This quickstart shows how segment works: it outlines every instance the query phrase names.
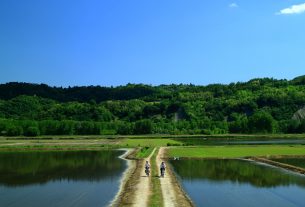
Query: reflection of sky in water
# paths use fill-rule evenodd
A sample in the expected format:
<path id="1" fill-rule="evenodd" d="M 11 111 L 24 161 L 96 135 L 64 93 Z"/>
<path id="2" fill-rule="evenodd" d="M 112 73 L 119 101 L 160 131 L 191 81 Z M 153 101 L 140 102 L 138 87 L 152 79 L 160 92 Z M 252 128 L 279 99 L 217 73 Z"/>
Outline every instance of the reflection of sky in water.
<path id="1" fill-rule="evenodd" d="M 60 181 L 50 182 L 46 184 L 38 185 L 33 185 L 22 187 L 16 187 L 10 188 L 4 187 L 0 187 L 1 203 L 0 201 L 1 206 L 22 206 L 39 207 L 54 206 L 58 207 L 77 206 L 91 207 L 98 206 L 106 206 L 109 202 L 114 196 L 118 190 L 119 182 L 119 177 L 115 177 L 111 179 L 106 179 L 100 182 L 81 181 L 77 182 L 73 181 Z"/>
<path id="2" fill-rule="evenodd" d="M 249 184 L 241 184 L 230 182 L 210 182 L 207 180 L 194 180 L 192 181 L 183 181 L 183 185 L 186 191 L 190 196 L 197 206 L 216 207 L 261 207 L 265 206 L 272 207 L 305 207 L 305 190 L 300 187 L 294 186 L 267 188 L 258 188 L 253 186 Z"/>
<path id="3" fill-rule="evenodd" d="M 197 206 L 212 207 L 262 207 L 266 206 L 271 207 L 305 207 L 305 185 L 304 187 L 305 177 L 276 168 L 272 168 L 265 166 L 257 165 L 254 163 L 240 161 L 241 166 L 235 165 L 239 162 L 233 161 L 209 161 L 183 160 L 180 162 L 172 162 L 173 166 L 176 166 L 177 172 L 181 171 L 184 176 L 181 176 L 182 184 L 185 190 Z M 194 170 L 186 170 L 185 167 L 190 167 L 190 163 L 196 166 L 197 172 Z M 213 172 L 213 166 L 222 166 L 223 169 L 219 168 Z M 271 184 L 265 183 L 266 179 L 270 181 Z M 232 171 L 232 166 L 236 167 L 236 170 Z M 267 177 L 271 175 L 277 175 L 272 178 Z M 249 171 L 255 172 L 259 172 L 259 174 L 254 174 Z M 211 176 L 211 172 L 215 173 L 217 175 Z M 223 177 L 224 171 L 228 176 Z M 212 168 L 206 168 L 202 166 L 210 166 Z M 252 182 L 251 179 L 255 179 L 255 183 Z M 263 185 L 257 185 L 260 181 Z M 194 171 L 194 176 L 190 175 Z M 245 168 L 242 169 L 243 164 Z M 237 179 L 241 177 L 244 179 Z M 261 171 L 256 171 L 258 169 Z M 204 164 L 209 163 L 208 165 Z"/>
<path id="4" fill-rule="evenodd" d="M 107 206 L 119 190 L 120 180 L 127 165 L 125 161 L 117 157 L 124 152 L 112 151 L 107 151 L 91 152 L 87 152 L 67 152 L 33 153 L 27 154 L 26 159 L 26 165 L 35 167 L 37 164 L 36 174 L 22 174 L 21 172 L 28 172 L 28 168 L 23 164 L 10 164 L 8 159 L 6 163 L 7 169 L 2 165 L 3 172 L 0 171 L 1 180 L 6 182 L 0 184 L 0 206 L 21 207 L 27 206 L 32 207 L 67 207 L 71 206 L 80 207 L 84 207 Z M 23 159 L 26 157 L 16 154 L 12 154 L 11 159 L 19 161 L 18 157 Z M 11 175 L 6 173 L 11 171 L 16 165 L 16 172 L 12 171 Z M 43 162 L 40 160 L 43 156 Z M 28 178 L 29 182 L 25 182 Z M 53 164 L 52 166 L 47 164 Z"/>

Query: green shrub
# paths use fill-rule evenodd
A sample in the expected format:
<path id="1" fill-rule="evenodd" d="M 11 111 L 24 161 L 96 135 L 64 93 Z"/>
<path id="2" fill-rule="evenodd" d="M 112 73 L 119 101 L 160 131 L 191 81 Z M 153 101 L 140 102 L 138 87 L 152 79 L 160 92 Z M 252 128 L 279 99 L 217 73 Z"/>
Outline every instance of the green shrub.
<path id="1" fill-rule="evenodd" d="M 27 136 L 33 137 L 41 135 L 40 134 L 39 128 L 34 126 L 31 126 L 29 127 L 24 131 L 24 135 Z"/>
<path id="2" fill-rule="evenodd" d="M 4 131 L 4 135 L 5 134 L 8 136 L 20 136 L 23 134 L 23 130 L 22 127 L 13 125 L 11 125 L 7 127 L 6 131 Z"/>

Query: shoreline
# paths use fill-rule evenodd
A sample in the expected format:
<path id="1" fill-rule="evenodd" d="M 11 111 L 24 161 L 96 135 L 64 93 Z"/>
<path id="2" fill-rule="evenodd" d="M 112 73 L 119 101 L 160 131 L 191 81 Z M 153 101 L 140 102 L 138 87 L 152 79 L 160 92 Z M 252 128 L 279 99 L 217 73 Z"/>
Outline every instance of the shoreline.
<path id="1" fill-rule="evenodd" d="M 134 160 L 128 159 L 126 158 L 136 150 L 134 149 L 128 149 L 124 148 L 122 149 L 117 149 L 120 150 L 125 150 L 125 153 L 118 157 L 121 159 L 126 161 L 127 163 L 127 167 L 125 171 L 123 173 L 121 178 L 120 183 L 119 189 L 112 201 L 111 200 L 108 206 L 111 207 L 119 206 L 120 203 L 119 202 L 121 197 L 125 190 L 125 186 L 129 179 L 136 166 L 136 164 Z"/>
<path id="2" fill-rule="evenodd" d="M 133 206 L 137 196 L 135 190 L 139 183 L 140 182 L 138 178 L 142 176 L 141 175 L 139 169 L 143 169 L 143 159 L 138 159 L 133 156 L 137 153 L 137 147 L 132 149 L 118 149 L 121 150 L 126 150 L 126 152 L 118 158 L 128 161 L 127 162 L 127 168 L 123 173 L 122 177 L 120 181 L 120 185 L 119 190 L 112 201 L 110 202 L 109 206 L 113 207 L 122 206 Z M 170 190 L 172 195 L 164 196 L 163 194 L 163 202 L 164 206 L 172 206 L 178 203 L 180 205 L 185 207 L 190 206 L 196 206 L 192 200 L 184 189 L 182 185 L 181 181 L 172 167 L 169 163 L 169 171 L 167 171 L 167 178 L 163 179 L 161 183 L 162 194 L 166 191 Z M 300 169 L 299 167 L 289 165 L 273 161 L 260 157 L 246 157 L 242 158 L 211 158 L 214 159 L 239 159 L 257 162 L 266 164 L 271 166 L 280 168 L 286 170 L 290 172 L 299 174 L 304 176 L 304 169 Z M 167 155 L 167 147 L 161 147 L 159 152 L 156 157 L 157 164 L 161 159 L 167 161 L 170 159 Z M 169 179 L 165 186 L 163 182 L 168 179 Z M 184 158 L 180 157 L 180 159 L 195 159 L 193 158 Z M 305 157 L 303 156 L 295 156 L 298 157 Z M 212 159 L 210 158 L 202 158 L 205 159 Z M 172 199 L 166 199 L 164 198 L 171 198 Z M 172 186 L 169 188 L 167 187 Z"/>
<path id="3" fill-rule="evenodd" d="M 295 173 L 300 175 L 305 176 L 305 169 L 303 168 L 288 164 L 275 161 L 266 158 L 260 157 L 254 157 L 247 159 L 249 160 L 260 163 L 266 164 L 271 166 L 276 167 L 280 169 L 283 169 L 289 172 Z"/>
<path id="4" fill-rule="evenodd" d="M 162 161 L 163 161 L 167 162 L 168 170 L 166 170 L 165 177 L 160 179 L 162 193 L 163 195 L 164 206 L 167 207 L 175 206 L 188 207 L 193 207 L 194 205 L 193 201 L 190 198 L 183 188 L 181 184 L 172 167 L 168 162 L 167 155 L 166 157 L 167 151 L 166 153 L 167 148 L 165 147 L 161 147 L 156 158 L 157 167 L 159 167 Z"/>
<path id="5" fill-rule="evenodd" d="M 181 196 L 187 201 L 185 202 L 188 202 L 191 207 L 195 207 L 196 206 L 195 204 L 189 195 L 184 188 L 182 184 L 182 181 L 178 174 L 176 173 L 171 163 L 168 163 L 168 167 L 170 170 L 169 174 L 170 173 L 172 176 L 173 182 L 174 184 L 175 182 L 176 188 L 177 186 L 176 191 L 180 192 Z"/>

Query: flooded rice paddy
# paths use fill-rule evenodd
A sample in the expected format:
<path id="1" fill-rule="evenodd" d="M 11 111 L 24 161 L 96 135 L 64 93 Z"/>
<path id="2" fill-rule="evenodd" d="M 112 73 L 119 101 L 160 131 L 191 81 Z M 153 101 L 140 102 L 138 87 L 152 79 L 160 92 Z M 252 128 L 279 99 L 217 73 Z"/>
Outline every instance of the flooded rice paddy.
<path id="1" fill-rule="evenodd" d="M 38 207 L 47 207 L 51 206 L 66 207 L 71 206 L 82 207 L 107 206 L 114 198 L 119 189 L 120 181 L 123 173 L 127 166 L 126 162 L 118 157 L 125 152 L 121 151 L 61 151 L 55 152 L 0 152 L 0 206 L 13 207 L 25 206 Z"/>
<path id="2" fill-rule="evenodd" d="M 288 158 L 272 158 L 271 160 L 278 162 L 287 164 L 302 168 L 304 168 L 305 170 L 305 157 L 290 157 L 292 158 L 286 157 Z"/>
<path id="3" fill-rule="evenodd" d="M 263 206 L 276 207 L 301 207 L 305 206 L 305 176 L 292 173 L 281 169 L 243 160 L 186 160 L 170 161 L 186 192 L 197 206 L 214 207 L 245 207 L 259 207 Z"/>

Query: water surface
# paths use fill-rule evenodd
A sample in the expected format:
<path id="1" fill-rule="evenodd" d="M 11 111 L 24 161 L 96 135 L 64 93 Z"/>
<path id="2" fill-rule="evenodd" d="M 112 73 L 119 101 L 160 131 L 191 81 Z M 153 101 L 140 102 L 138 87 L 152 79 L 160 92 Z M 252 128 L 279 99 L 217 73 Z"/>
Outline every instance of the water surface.
<path id="1" fill-rule="evenodd" d="M 66 207 L 70 206 L 81 207 L 107 206 L 114 197 L 118 191 L 121 177 L 127 166 L 124 160 L 117 158 L 124 152 L 120 151 L 59 151 L 55 152 L 0 152 L 0 206 L 15 207 L 23 206 L 40 207 L 59 206 Z"/>
<path id="2" fill-rule="evenodd" d="M 272 160 L 283 163 L 295 166 L 300 167 L 305 169 L 305 158 L 303 157 L 298 157 L 300 158 L 294 157 L 296 158 L 274 158 L 270 159 Z"/>
<path id="3" fill-rule="evenodd" d="M 276 168 L 247 161 L 239 160 L 218 160 L 187 160 L 171 161 L 172 166 L 180 178 L 183 186 L 186 191 L 197 206 L 214 207 L 245 207 L 259 207 L 263 206 L 274 207 L 305 207 L 305 176 L 294 174 L 287 171 Z"/>

